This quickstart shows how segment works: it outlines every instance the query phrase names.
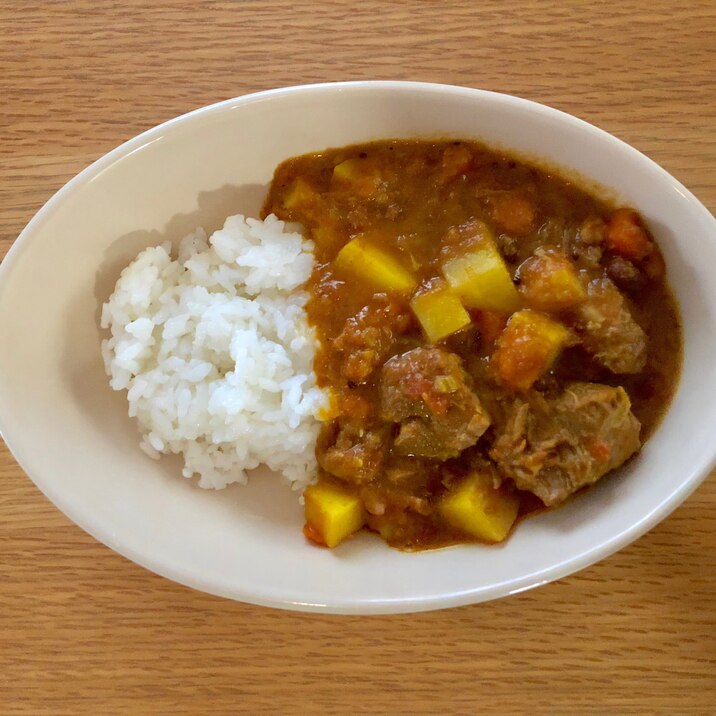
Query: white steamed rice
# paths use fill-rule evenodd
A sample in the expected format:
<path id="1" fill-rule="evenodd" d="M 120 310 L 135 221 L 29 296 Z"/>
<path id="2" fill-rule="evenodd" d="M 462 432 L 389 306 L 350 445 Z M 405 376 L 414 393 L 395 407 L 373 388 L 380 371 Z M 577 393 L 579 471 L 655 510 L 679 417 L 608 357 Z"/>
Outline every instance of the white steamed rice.
<path id="1" fill-rule="evenodd" d="M 202 229 L 182 240 L 177 260 L 171 258 L 169 244 L 146 249 L 123 271 L 112 296 L 103 307 L 101 325 L 111 330 L 111 337 L 102 342 L 102 353 L 112 389 L 128 391 L 129 415 L 136 418 L 142 435 L 141 448 L 153 458 L 170 453 L 183 454 L 185 477 L 197 475 L 202 488 L 221 488 L 233 482 L 246 483 L 246 471 L 263 464 L 283 474 L 298 490 L 312 480 L 316 469 L 314 449 L 319 427 L 318 416 L 327 399 L 316 385 L 312 366 L 316 342 L 305 315 L 306 292 L 300 289 L 313 270 L 313 244 L 298 233 L 289 233 L 273 214 L 262 221 L 237 215 L 228 218 L 222 230 L 216 231 L 208 241 Z"/>

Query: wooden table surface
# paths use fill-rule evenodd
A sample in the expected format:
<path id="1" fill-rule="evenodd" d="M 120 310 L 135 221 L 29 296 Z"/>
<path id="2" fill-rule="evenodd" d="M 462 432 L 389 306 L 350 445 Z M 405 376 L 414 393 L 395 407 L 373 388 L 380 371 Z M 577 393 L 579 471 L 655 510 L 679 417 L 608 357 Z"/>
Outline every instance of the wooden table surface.
<path id="1" fill-rule="evenodd" d="M 636 543 L 599 564 L 549 586 L 493 603 L 419 615 L 341 618 L 285 613 L 226 601 L 173 584 L 116 555 L 74 526 L 31 484 L 3 445 L 0 449 L 0 714 L 282 713 L 603 713 L 716 712 L 716 481 L 711 477 L 668 519 Z M 692 189 L 712 211 L 716 210 L 716 6 L 714 0 L 587 2 L 404 0 L 397 2 L 304 2 L 300 0 L 225 2 L 6 2 L 0 5 L 0 257 L 43 203 L 79 170 L 123 141 L 157 123 L 208 103 L 265 88 L 336 79 L 408 79 L 452 83 L 512 93 L 555 106 L 603 127 L 645 152 Z"/>

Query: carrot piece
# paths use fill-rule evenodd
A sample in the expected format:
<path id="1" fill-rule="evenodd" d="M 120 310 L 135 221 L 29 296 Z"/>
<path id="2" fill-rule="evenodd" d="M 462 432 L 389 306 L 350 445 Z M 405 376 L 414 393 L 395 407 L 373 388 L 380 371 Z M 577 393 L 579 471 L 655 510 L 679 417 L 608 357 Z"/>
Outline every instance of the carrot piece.
<path id="1" fill-rule="evenodd" d="M 566 327 L 542 314 L 529 310 L 522 310 L 513 314 L 497 341 L 497 347 L 491 358 L 490 364 L 500 382 L 507 387 L 517 390 L 528 390 L 544 374 L 550 369 L 564 346 L 569 342 L 570 333 Z"/>
<path id="2" fill-rule="evenodd" d="M 549 313 L 571 308 L 586 299 L 586 292 L 581 282 L 575 266 L 566 256 L 556 251 L 539 250 L 522 264 L 519 271 L 521 281 L 519 290 L 526 302 L 531 308 Z"/>
<path id="3" fill-rule="evenodd" d="M 617 210 L 612 214 L 607 228 L 606 241 L 607 247 L 618 254 L 632 260 L 642 260 L 653 252 L 653 243 L 642 226 L 638 215 L 633 210 L 622 208 Z"/>
<path id="4" fill-rule="evenodd" d="M 536 214 L 534 203 L 529 199 L 519 194 L 504 193 L 495 196 L 490 200 L 492 217 L 499 227 L 510 234 L 522 235 L 527 233 L 533 228 Z"/>
<path id="5" fill-rule="evenodd" d="M 478 328 L 483 339 L 489 343 L 494 343 L 502 332 L 507 322 L 508 315 L 506 314 L 494 311 L 482 310 L 482 311 L 472 311 L 473 319 Z"/>
<path id="6" fill-rule="evenodd" d="M 303 533 L 306 538 L 310 541 L 319 546 L 323 547 L 327 546 L 320 533 L 312 524 L 306 523 L 303 528 Z"/>

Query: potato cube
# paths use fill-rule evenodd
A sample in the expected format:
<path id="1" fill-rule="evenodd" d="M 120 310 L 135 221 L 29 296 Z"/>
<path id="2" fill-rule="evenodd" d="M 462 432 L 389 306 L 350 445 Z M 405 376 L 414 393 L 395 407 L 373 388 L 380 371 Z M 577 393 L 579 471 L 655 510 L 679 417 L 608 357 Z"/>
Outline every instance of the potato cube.
<path id="1" fill-rule="evenodd" d="M 312 205 L 318 197 L 317 193 L 313 189 L 310 185 L 301 179 L 297 179 L 286 195 L 283 201 L 283 206 L 287 209 L 292 210 L 298 208 L 302 208 L 308 205 Z"/>
<path id="2" fill-rule="evenodd" d="M 355 181 L 361 179 L 364 175 L 363 168 L 361 165 L 365 166 L 364 161 L 358 158 L 351 158 L 340 163 L 335 166 L 333 172 L 333 178 L 346 181 Z"/>
<path id="3" fill-rule="evenodd" d="M 509 271 L 490 233 L 485 233 L 484 237 L 473 245 L 463 254 L 447 260 L 442 267 L 443 274 L 454 291 L 466 306 L 477 309 L 511 313 L 519 307 L 519 296 Z"/>
<path id="4" fill-rule="evenodd" d="M 335 267 L 363 279 L 377 289 L 382 291 L 406 294 L 412 292 L 417 284 L 415 277 L 394 258 L 383 250 L 374 245 L 364 236 L 359 236 L 346 243 L 335 258 Z"/>
<path id="5" fill-rule="evenodd" d="M 349 185 L 352 191 L 363 197 L 369 197 L 373 195 L 379 187 L 381 176 L 378 167 L 370 159 L 352 158 L 335 165 L 333 172 L 333 180 L 339 185 Z"/>
<path id="6" fill-rule="evenodd" d="M 332 548 L 362 527 L 364 523 L 362 506 L 359 498 L 347 490 L 335 484 L 323 481 L 309 486 L 304 492 L 306 526 L 303 532 L 312 540 Z"/>
<path id="7" fill-rule="evenodd" d="M 494 489 L 490 476 L 473 473 L 446 494 L 439 504 L 438 511 L 449 524 L 477 538 L 490 542 L 499 542 L 505 539 L 517 517 L 519 506 L 519 497 L 500 489 Z"/>
<path id="8" fill-rule="evenodd" d="M 410 304 L 429 341 L 435 343 L 470 324 L 471 320 L 469 315 L 460 301 L 447 286 L 442 286 L 418 295 L 412 299 Z"/>

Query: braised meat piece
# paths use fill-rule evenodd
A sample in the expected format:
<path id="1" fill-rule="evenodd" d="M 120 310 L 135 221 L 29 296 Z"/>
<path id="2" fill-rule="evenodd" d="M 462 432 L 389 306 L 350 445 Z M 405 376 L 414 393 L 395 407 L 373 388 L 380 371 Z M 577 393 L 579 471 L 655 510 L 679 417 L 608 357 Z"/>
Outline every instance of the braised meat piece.
<path id="1" fill-rule="evenodd" d="M 609 259 L 606 268 L 607 274 L 612 281 L 621 289 L 630 292 L 635 293 L 644 287 L 647 278 L 643 272 L 632 262 L 620 256 L 614 256 Z"/>
<path id="2" fill-rule="evenodd" d="M 418 458 L 403 456 L 394 456 L 386 462 L 379 478 L 361 488 L 361 497 L 368 513 L 374 516 L 393 516 L 397 513 L 408 510 L 420 514 L 429 514 L 431 510 L 429 502 L 430 494 L 428 486 L 430 481 L 439 479 L 439 470 L 437 466 L 427 464 Z"/>
<path id="3" fill-rule="evenodd" d="M 568 232 L 569 236 L 568 242 L 572 258 L 580 263 L 580 265 L 592 269 L 599 269 L 603 253 L 603 246 L 607 228 L 605 222 L 597 216 L 590 216 L 579 225 L 576 230 Z"/>
<path id="4" fill-rule="evenodd" d="M 600 218 L 596 216 L 590 216 L 582 222 L 577 233 L 576 241 L 583 246 L 601 246 L 604 242 L 607 229 L 606 223 Z"/>
<path id="5" fill-rule="evenodd" d="M 393 447 L 397 453 L 441 460 L 456 456 L 464 449 L 474 444 L 490 425 L 490 419 L 472 388 L 470 379 L 457 356 L 441 348 L 428 347 L 414 349 L 391 359 L 382 367 L 380 388 L 381 416 L 384 420 L 401 424 Z"/>
<path id="6" fill-rule="evenodd" d="M 396 337 L 405 332 L 411 321 L 410 314 L 403 308 L 383 295 L 378 294 L 372 303 L 361 309 L 358 314 L 347 319 L 341 332 L 333 344 L 333 349 L 343 356 L 341 372 L 346 379 L 354 383 L 363 383 L 383 361 L 393 347 Z"/>
<path id="7" fill-rule="evenodd" d="M 623 296 L 611 280 L 604 278 L 591 280 L 587 289 L 587 298 L 575 311 L 574 327 L 585 349 L 600 364 L 616 374 L 633 374 L 641 372 L 646 364 L 647 352 L 647 338 L 645 332 L 635 321 Z"/>
<path id="8" fill-rule="evenodd" d="M 431 499 L 440 480 L 441 469 L 438 463 L 415 457 L 392 455 L 386 462 L 380 476 L 360 489 L 360 496 L 365 508 L 365 517 L 368 525 L 390 543 L 411 546 L 419 545 L 430 532 L 430 518 L 434 511 L 434 501 Z"/>
<path id="9" fill-rule="evenodd" d="M 591 383 L 571 383 L 561 394 L 550 398 L 534 392 L 514 402 L 503 425 L 498 429 L 490 455 L 504 474 L 514 480 L 517 488 L 535 493 L 548 507 L 558 504 L 579 489 L 595 482 L 606 473 L 620 466 L 640 448 L 640 423 L 632 413 L 629 397 L 623 388 Z"/>
<path id="10" fill-rule="evenodd" d="M 337 420 L 322 429 L 317 445 L 316 453 L 319 464 L 327 472 L 346 481 L 356 483 L 368 482 L 380 472 L 387 450 L 388 430 L 384 428 L 367 429 L 360 422 L 348 420 L 344 422 Z"/>

